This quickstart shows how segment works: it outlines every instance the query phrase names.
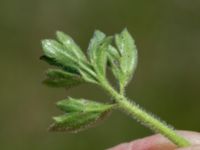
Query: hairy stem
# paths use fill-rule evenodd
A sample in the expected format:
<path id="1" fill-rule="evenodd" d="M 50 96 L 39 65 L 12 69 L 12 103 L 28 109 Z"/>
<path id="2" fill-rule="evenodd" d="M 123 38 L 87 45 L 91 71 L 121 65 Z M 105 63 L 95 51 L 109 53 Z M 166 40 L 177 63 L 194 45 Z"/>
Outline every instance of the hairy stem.
<path id="1" fill-rule="evenodd" d="M 125 98 L 123 100 L 119 101 L 118 102 L 119 108 L 125 112 L 130 115 L 134 118 L 139 122 L 141 123 L 152 130 L 156 133 L 159 133 L 165 136 L 166 137 L 179 147 L 185 147 L 190 145 L 190 144 L 186 139 L 179 135 L 171 128 L 167 126 L 167 124 L 156 118 L 148 113 L 142 109 L 137 105 L 131 102 Z"/>
<path id="2" fill-rule="evenodd" d="M 125 95 L 125 90 L 124 86 L 120 85 L 119 88 L 119 92 L 121 95 Z"/>
<path id="3" fill-rule="evenodd" d="M 136 104 L 128 100 L 125 96 L 120 94 L 115 90 L 108 84 L 107 83 L 105 87 L 104 85 L 104 89 L 114 98 L 116 103 L 118 104 L 118 108 L 134 118 L 139 122 L 153 131 L 153 132 L 162 134 L 164 136 L 168 138 L 168 139 L 179 147 L 186 147 L 190 145 L 189 141 L 188 141 L 183 137 L 177 134 L 174 129 L 170 128 L 166 123 L 158 119 L 152 115 L 148 113 Z M 105 86 L 105 83 L 104 84 Z"/>

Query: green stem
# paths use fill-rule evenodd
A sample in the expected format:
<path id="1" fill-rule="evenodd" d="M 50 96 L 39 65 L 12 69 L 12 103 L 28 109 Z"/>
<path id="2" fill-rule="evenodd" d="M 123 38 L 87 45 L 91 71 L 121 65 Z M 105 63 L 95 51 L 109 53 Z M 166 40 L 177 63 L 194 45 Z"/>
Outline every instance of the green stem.
<path id="1" fill-rule="evenodd" d="M 124 85 L 123 87 L 120 83 L 119 87 L 119 91 L 120 95 L 125 95 L 125 90 Z"/>
<path id="2" fill-rule="evenodd" d="M 174 129 L 170 128 L 166 123 L 156 118 L 152 115 L 148 113 L 136 104 L 131 102 L 124 96 L 118 93 L 108 84 L 107 83 L 105 87 L 104 85 L 104 90 L 105 88 L 107 92 L 108 91 L 115 100 L 118 105 L 119 109 L 122 110 L 133 117 L 134 118 L 139 122 L 141 123 L 153 131 L 153 132 L 162 134 L 163 135 L 166 137 L 179 147 L 186 147 L 190 145 L 189 141 L 188 141 L 183 137 L 177 134 Z M 105 83 L 104 84 L 105 86 Z"/>
<path id="3" fill-rule="evenodd" d="M 190 145 L 190 144 L 186 139 L 179 135 L 171 128 L 166 125 L 167 124 L 163 122 L 151 115 L 142 109 L 137 105 L 131 102 L 125 98 L 123 99 L 125 100 L 118 101 L 118 104 L 121 110 L 125 111 L 126 113 L 131 115 L 133 117 L 138 121 L 143 123 L 146 126 L 152 130 L 156 133 L 159 133 L 165 136 L 166 137 L 179 147 L 185 147 Z"/>

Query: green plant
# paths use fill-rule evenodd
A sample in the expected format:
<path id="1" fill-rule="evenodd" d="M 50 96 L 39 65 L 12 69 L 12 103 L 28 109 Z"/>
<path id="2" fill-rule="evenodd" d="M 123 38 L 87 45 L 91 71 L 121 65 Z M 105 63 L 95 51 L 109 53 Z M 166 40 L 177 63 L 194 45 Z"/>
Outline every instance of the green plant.
<path id="1" fill-rule="evenodd" d="M 50 64 L 58 67 L 60 69 L 49 69 L 47 72 L 47 79 L 43 82 L 49 86 L 69 88 L 86 82 L 98 85 L 110 95 L 113 100 L 107 103 L 101 103 L 83 99 L 77 99 L 69 97 L 66 99 L 58 102 L 57 107 L 64 111 L 64 114 L 53 118 L 54 122 L 49 129 L 53 131 L 58 131 L 77 132 L 87 128 L 106 117 L 108 113 L 115 109 L 121 110 L 129 115 L 156 133 L 160 133 L 166 137 L 179 147 L 182 147 L 190 145 L 188 141 L 179 135 L 162 121 L 156 118 L 137 105 L 136 103 L 128 99 L 125 95 L 125 88 L 131 80 L 137 64 L 137 50 L 133 39 L 126 28 L 121 33 L 114 36 L 107 36 L 103 33 L 97 30 L 94 34 L 91 40 L 87 51 L 88 55 L 88 59 L 84 54 L 77 44 L 73 40 L 71 37 L 59 31 L 56 33 L 57 37 L 57 40 L 43 40 L 42 43 L 44 54 L 41 58 Z M 117 81 L 117 88 L 114 88 L 109 82 L 106 76 L 106 69 L 108 65 Z"/>

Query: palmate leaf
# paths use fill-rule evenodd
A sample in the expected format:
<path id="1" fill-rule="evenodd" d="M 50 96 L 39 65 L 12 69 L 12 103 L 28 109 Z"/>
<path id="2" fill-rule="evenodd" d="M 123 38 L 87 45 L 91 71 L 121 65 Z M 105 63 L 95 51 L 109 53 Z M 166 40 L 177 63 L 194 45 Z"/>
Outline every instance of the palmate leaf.
<path id="1" fill-rule="evenodd" d="M 49 86 L 54 87 L 62 87 L 67 88 L 67 89 L 85 82 L 81 77 L 80 75 L 75 74 L 64 71 L 57 69 L 49 69 L 46 73 L 46 74 L 48 78 L 43 81 L 43 83 Z"/>
<path id="2" fill-rule="evenodd" d="M 57 32 L 57 37 L 60 42 L 60 43 L 54 40 L 43 40 L 42 43 L 44 54 L 45 55 L 40 58 L 46 61 L 50 64 L 57 66 L 70 73 L 77 74 L 81 75 L 81 76 L 84 80 L 88 82 L 97 83 L 95 76 L 96 76 L 91 64 L 87 61 L 86 57 L 81 50 L 75 43 L 72 38 L 65 34 L 61 32 Z M 56 85 L 62 86 L 62 81 L 64 86 L 66 82 L 68 83 L 70 82 L 65 79 L 60 80 L 54 79 L 55 80 L 49 79 L 45 80 L 45 82 L 49 85 L 57 86 Z"/>
<path id="3" fill-rule="evenodd" d="M 120 53 L 120 57 L 121 56 L 119 60 L 120 66 L 120 68 L 122 72 L 120 80 L 122 86 L 125 87 L 132 78 L 132 77 L 137 65 L 137 51 L 136 46 L 134 40 L 130 34 L 127 29 L 124 29 L 121 33 L 116 35 L 115 38 L 115 42 L 118 49 Z"/>
<path id="4" fill-rule="evenodd" d="M 104 104 L 91 101 L 83 99 L 79 99 L 69 98 L 68 99 L 60 101 L 57 104 L 58 107 L 65 112 L 65 114 L 57 117 L 54 117 L 54 122 L 50 127 L 49 129 L 52 131 L 60 131 L 73 132 L 77 132 L 85 129 L 96 123 L 96 122 L 101 120 L 105 118 L 106 114 L 107 114 L 113 109 L 114 105 L 112 104 Z"/>

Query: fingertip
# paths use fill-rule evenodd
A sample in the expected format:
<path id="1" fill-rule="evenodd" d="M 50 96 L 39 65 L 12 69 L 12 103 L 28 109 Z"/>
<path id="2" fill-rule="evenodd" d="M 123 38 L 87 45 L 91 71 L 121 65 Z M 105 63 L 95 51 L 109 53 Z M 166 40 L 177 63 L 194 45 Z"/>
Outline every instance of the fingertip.
<path id="1" fill-rule="evenodd" d="M 173 150 L 178 147 L 175 145 L 166 138 L 159 134 L 156 135 L 154 135 L 140 139 L 132 141 L 133 142 L 125 143 L 121 144 L 110 149 L 107 150 L 148 150 L 146 149 L 151 150 Z M 187 139 L 189 141 L 190 141 L 192 145 L 196 145 L 200 144 L 200 133 L 196 132 L 188 131 L 177 131 L 177 133 L 181 135 Z M 178 150 L 200 150 L 200 148 L 196 146 L 194 147 L 192 147 L 193 149 L 190 147 L 183 149 L 176 149 Z"/>

